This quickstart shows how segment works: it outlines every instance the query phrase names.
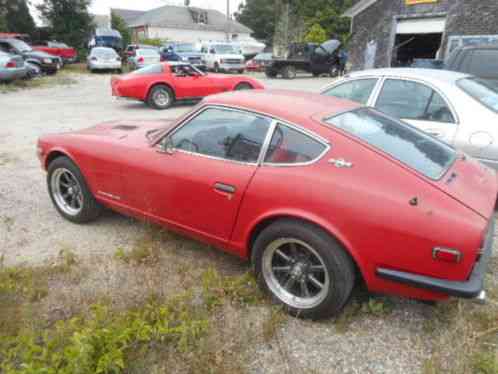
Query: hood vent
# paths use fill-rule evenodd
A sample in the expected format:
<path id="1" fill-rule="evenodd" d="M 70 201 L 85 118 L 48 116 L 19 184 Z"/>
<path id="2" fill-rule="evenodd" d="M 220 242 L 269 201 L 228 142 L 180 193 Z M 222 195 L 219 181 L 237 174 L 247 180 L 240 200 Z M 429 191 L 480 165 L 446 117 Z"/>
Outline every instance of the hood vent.
<path id="1" fill-rule="evenodd" d="M 118 126 L 114 126 L 113 129 L 117 130 L 130 131 L 134 130 L 138 128 L 138 126 L 128 125 L 116 125 Z"/>

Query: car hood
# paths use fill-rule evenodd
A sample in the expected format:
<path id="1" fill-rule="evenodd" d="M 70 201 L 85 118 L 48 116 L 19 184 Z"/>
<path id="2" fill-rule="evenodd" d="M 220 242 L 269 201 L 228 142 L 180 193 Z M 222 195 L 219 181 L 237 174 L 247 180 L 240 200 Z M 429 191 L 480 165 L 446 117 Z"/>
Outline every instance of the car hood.
<path id="1" fill-rule="evenodd" d="M 37 51 L 33 50 L 33 51 L 26 52 L 25 51 L 24 56 L 35 58 L 48 58 L 53 59 L 54 57 L 54 56 L 42 51 Z"/>
<path id="2" fill-rule="evenodd" d="M 244 57 L 242 55 L 236 54 L 217 54 L 216 56 L 223 59 L 239 59 L 244 60 Z"/>
<path id="3" fill-rule="evenodd" d="M 151 134 L 152 130 L 162 131 L 171 127 L 175 121 L 172 120 L 119 120 L 117 121 L 113 121 L 102 123 L 92 127 L 71 133 L 76 135 L 104 137 L 118 139 L 125 139 L 129 137 L 146 137 L 147 133 Z"/>
<path id="4" fill-rule="evenodd" d="M 497 176 L 495 171 L 485 166 L 476 160 L 468 156 L 461 154 L 443 178 L 437 182 L 438 187 L 446 193 L 477 213 L 487 220 L 493 214 L 498 192 L 498 183 Z"/>
<path id="5" fill-rule="evenodd" d="M 182 57 L 191 58 L 201 58 L 202 56 L 202 54 L 193 52 L 184 52 L 186 53 L 179 52 L 175 52 L 178 56 Z"/>

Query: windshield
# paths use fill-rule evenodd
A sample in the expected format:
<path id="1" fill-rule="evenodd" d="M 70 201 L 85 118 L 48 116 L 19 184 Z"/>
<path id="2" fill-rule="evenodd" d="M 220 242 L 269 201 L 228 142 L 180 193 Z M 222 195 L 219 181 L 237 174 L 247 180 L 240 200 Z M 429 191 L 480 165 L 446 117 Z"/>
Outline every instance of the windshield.
<path id="1" fill-rule="evenodd" d="M 32 49 L 28 44 L 23 41 L 16 39 L 12 39 L 8 42 L 14 46 L 14 48 L 21 52 L 28 52 L 32 51 Z"/>
<path id="2" fill-rule="evenodd" d="M 498 82 L 481 78 L 465 78 L 458 81 L 457 84 L 461 89 L 485 106 L 492 110 L 496 113 L 498 113 Z"/>
<path id="3" fill-rule="evenodd" d="M 374 147 L 382 151 L 429 178 L 435 180 L 440 179 L 456 159 L 456 153 L 454 149 L 406 123 L 391 118 L 371 109 L 365 108 L 355 110 L 324 119 L 325 123 L 338 128 L 360 139 Z"/>
<path id="4" fill-rule="evenodd" d="M 197 52 L 194 45 L 189 43 L 184 43 L 186 44 L 180 44 L 176 46 L 176 51 L 179 53 L 193 53 Z"/>
<path id="5" fill-rule="evenodd" d="M 236 49 L 231 45 L 227 44 L 222 44 L 224 45 L 217 45 L 213 46 L 213 47 L 218 54 L 238 54 L 238 50 Z"/>
<path id="6" fill-rule="evenodd" d="M 122 49 L 123 44 L 122 39 L 118 38 L 119 37 L 107 36 L 96 36 L 95 38 L 95 42 L 96 46 L 104 46 L 113 48 Z"/>

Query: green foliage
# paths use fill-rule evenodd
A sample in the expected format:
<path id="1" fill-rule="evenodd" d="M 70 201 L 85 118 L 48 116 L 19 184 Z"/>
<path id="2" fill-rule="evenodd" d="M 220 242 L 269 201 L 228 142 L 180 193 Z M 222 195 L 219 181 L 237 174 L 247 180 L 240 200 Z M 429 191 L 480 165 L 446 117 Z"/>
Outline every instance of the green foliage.
<path id="1" fill-rule="evenodd" d="M 23 33 L 32 35 L 36 29 L 36 27 L 33 18 L 30 13 L 28 5 L 26 0 L 0 0 L 0 31 Z"/>
<path id="2" fill-rule="evenodd" d="M 218 272 L 211 268 L 204 272 L 202 279 L 202 283 L 204 299 L 207 306 L 210 310 L 223 304 L 227 299 L 236 304 L 241 305 L 253 305 L 262 301 L 263 297 L 257 286 L 253 275 L 249 273 L 239 277 L 222 277 Z"/>
<path id="3" fill-rule="evenodd" d="M 274 32 L 275 32 L 276 18 L 280 16 L 275 11 L 275 0 L 247 0 L 239 5 L 239 10 L 235 14 L 235 19 L 239 22 L 250 28 L 255 32 L 251 35 L 256 39 L 261 40 L 270 45 L 272 44 Z"/>
<path id="4" fill-rule="evenodd" d="M 88 10 L 91 0 L 42 0 L 44 1 L 36 7 L 40 12 L 42 17 L 50 24 L 50 34 L 52 39 L 64 42 L 70 46 L 80 50 L 86 48 L 86 44 L 94 28 L 93 19 Z"/>
<path id="5" fill-rule="evenodd" d="M 114 12 L 111 12 L 111 27 L 116 30 L 119 31 L 122 36 L 124 46 L 131 44 L 132 38 L 131 32 L 124 19 Z"/>
<path id="6" fill-rule="evenodd" d="M 140 39 L 139 43 L 142 44 L 159 47 L 163 45 L 166 40 L 157 38 L 144 38 Z"/>
<path id="7" fill-rule="evenodd" d="M 159 343 L 167 343 L 183 352 L 189 349 L 208 330 L 208 320 L 195 317 L 189 303 L 182 299 L 174 299 L 171 303 L 163 304 L 152 301 L 138 311 L 114 312 L 107 306 L 100 304 L 93 305 L 89 316 L 79 316 L 66 321 L 57 321 L 55 328 L 38 331 L 33 330 L 17 336 L 5 337 L 0 341 L 0 368 L 4 374 L 23 374 L 48 373 L 69 374 L 122 373 L 129 364 L 128 359 L 130 353 L 136 350 L 146 351 L 151 345 Z"/>
<path id="8" fill-rule="evenodd" d="M 352 0 L 290 0 L 294 5 L 295 11 L 303 17 L 306 24 L 311 28 L 316 24 L 318 24 L 324 29 L 328 39 L 338 39 L 345 43 L 348 39 L 350 30 L 350 19 L 342 16 L 345 10 L 352 6 Z"/>
<path id="9" fill-rule="evenodd" d="M 322 28 L 320 24 L 316 23 L 309 29 L 309 30 L 305 36 L 304 40 L 307 42 L 312 43 L 316 43 L 321 44 L 326 41 L 328 40 L 327 34 L 325 30 Z"/>
<path id="10" fill-rule="evenodd" d="M 472 361 L 473 371 L 474 374 L 498 374 L 498 353 L 493 351 L 485 352 L 482 351 L 475 354 Z"/>

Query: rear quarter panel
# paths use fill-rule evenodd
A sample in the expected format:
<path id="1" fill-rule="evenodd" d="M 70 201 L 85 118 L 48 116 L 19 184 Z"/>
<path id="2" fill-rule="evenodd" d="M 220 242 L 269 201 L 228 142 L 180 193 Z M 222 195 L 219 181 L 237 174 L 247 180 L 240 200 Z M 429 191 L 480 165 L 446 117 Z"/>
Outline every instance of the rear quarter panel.
<path id="1" fill-rule="evenodd" d="M 252 231 L 257 224 L 266 218 L 288 216 L 301 218 L 319 225 L 342 242 L 357 264 L 369 289 L 373 291 L 394 293 L 415 298 L 440 298 L 445 296 L 383 280 L 375 275 L 377 267 L 385 267 L 450 280 L 466 280 L 476 259 L 476 249 L 480 247 L 481 234 L 487 224 L 485 220 L 452 198 L 432 186 L 425 180 L 387 158 L 332 130 L 326 138 L 331 139 L 331 150 L 318 162 L 309 166 L 283 167 L 262 166 L 257 172 L 247 191 L 240 210 L 239 219 L 233 234 L 234 243 L 242 252 L 242 257 L 250 257 L 248 246 Z M 460 265 L 433 261 L 432 249 L 435 245 L 460 249 L 465 255 Z M 339 169 L 327 161 L 332 158 L 342 158 L 353 163 L 353 168 Z M 419 204 L 413 207 L 409 202 L 414 197 L 418 198 Z"/>

